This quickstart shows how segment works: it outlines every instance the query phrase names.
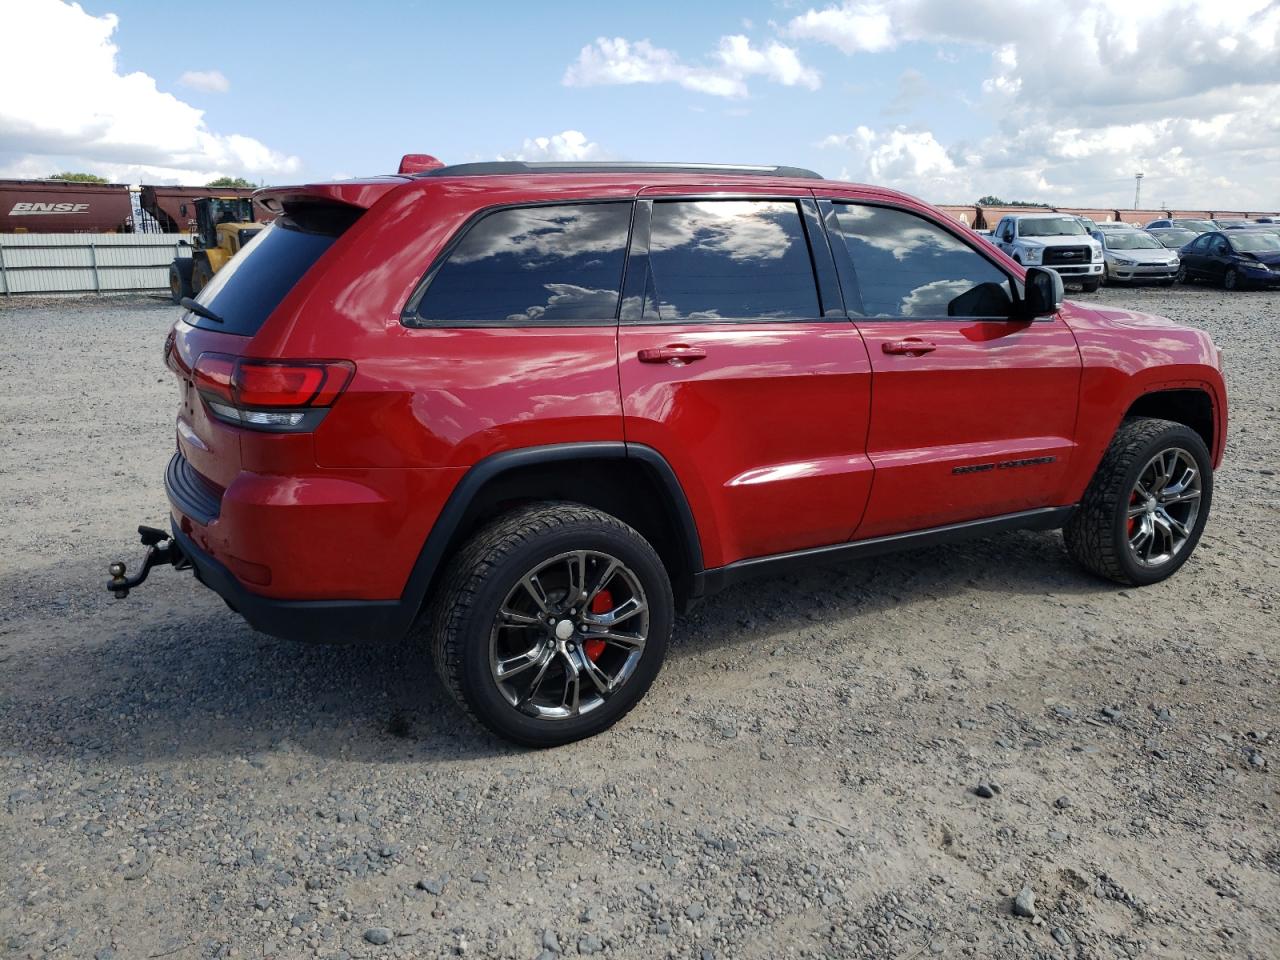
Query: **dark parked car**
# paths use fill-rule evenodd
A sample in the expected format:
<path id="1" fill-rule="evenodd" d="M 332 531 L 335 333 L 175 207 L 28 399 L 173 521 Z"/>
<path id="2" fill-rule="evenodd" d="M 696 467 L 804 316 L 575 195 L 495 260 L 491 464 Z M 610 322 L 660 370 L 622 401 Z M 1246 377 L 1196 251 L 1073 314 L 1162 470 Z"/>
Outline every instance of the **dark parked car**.
<path id="1" fill-rule="evenodd" d="M 1233 230 L 1203 234 L 1182 248 L 1179 277 L 1185 284 L 1195 280 L 1208 280 L 1220 283 L 1228 290 L 1249 286 L 1280 286 L 1280 237 L 1266 230 Z"/>
<path id="2" fill-rule="evenodd" d="M 1149 230 L 1160 229 L 1179 228 L 1193 231 L 1197 234 L 1214 231 L 1217 227 L 1213 221 L 1205 219 L 1181 218 L 1166 218 L 1154 220 L 1148 223 L 1145 228 Z"/>
<path id="3" fill-rule="evenodd" d="M 1192 241 L 1200 235 L 1198 231 L 1177 227 L 1168 228 L 1148 228 L 1146 232 L 1153 236 L 1166 248 L 1179 249 Z"/>

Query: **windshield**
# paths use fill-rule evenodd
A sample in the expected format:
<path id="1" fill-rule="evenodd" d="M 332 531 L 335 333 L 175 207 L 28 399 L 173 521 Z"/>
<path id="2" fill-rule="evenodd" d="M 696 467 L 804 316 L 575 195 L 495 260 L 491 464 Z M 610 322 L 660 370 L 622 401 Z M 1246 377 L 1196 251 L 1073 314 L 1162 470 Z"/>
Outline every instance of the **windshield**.
<path id="1" fill-rule="evenodd" d="M 1019 224 L 1019 234 L 1024 237 L 1038 237 L 1071 236 L 1082 235 L 1086 232 L 1084 227 L 1076 217 L 1048 217 L 1022 220 Z"/>
<path id="2" fill-rule="evenodd" d="M 1137 231 L 1104 234 L 1105 243 L 1108 249 L 1160 249 L 1162 245 L 1154 238 L 1147 234 Z"/>
<path id="3" fill-rule="evenodd" d="M 1176 226 L 1194 231 L 1198 233 L 1211 232 L 1218 228 L 1211 221 L 1195 219 L 1176 219 L 1171 222 Z"/>
<path id="4" fill-rule="evenodd" d="M 1178 248 L 1195 239 L 1198 235 L 1195 231 L 1187 229 L 1167 229 L 1155 234 L 1156 238 L 1163 246 L 1171 248 Z"/>
<path id="5" fill-rule="evenodd" d="M 1280 251 L 1280 236 L 1264 231 L 1244 232 L 1234 233 L 1228 238 L 1231 245 L 1237 252 L 1244 252 L 1255 253 Z"/>

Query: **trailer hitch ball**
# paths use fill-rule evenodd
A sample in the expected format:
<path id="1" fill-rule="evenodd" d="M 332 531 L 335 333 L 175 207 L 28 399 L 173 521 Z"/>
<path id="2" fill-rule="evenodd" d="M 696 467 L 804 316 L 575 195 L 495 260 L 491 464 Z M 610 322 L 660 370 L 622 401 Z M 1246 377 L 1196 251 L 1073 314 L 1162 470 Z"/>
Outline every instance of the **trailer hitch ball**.
<path id="1" fill-rule="evenodd" d="M 179 570 L 189 569 L 191 564 L 168 533 L 158 528 L 139 526 L 138 531 L 142 544 L 147 547 L 140 572 L 131 577 L 127 576 L 126 563 L 118 560 L 110 563 L 108 569 L 111 578 L 106 588 L 118 599 L 126 598 L 131 590 L 143 582 L 155 566 L 170 565 Z"/>
<path id="2" fill-rule="evenodd" d="M 109 566 L 110 579 L 109 588 L 117 599 L 122 599 L 128 596 L 129 590 L 126 577 L 126 564 L 121 561 L 114 561 Z"/>

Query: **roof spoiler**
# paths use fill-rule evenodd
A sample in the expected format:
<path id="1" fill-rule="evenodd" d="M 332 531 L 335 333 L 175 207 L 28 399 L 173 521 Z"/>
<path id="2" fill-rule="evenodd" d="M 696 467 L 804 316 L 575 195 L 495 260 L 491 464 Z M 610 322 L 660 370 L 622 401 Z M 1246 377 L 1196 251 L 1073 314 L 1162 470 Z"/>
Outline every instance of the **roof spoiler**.
<path id="1" fill-rule="evenodd" d="M 407 183 L 404 179 L 394 176 L 361 180 L 352 180 L 313 184 L 271 187 L 254 192 L 253 199 L 274 213 L 280 213 L 286 204 L 342 204 L 366 210 L 388 192 Z"/>

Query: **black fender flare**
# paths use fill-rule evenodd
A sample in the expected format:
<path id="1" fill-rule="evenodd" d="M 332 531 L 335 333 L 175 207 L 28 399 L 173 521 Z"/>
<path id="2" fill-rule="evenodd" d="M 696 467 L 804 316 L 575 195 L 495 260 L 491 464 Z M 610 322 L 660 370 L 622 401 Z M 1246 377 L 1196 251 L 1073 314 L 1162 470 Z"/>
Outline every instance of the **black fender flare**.
<path id="1" fill-rule="evenodd" d="M 471 466 L 455 486 L 433 524 L 410 573 L 400 601 L 402 607 L 417 612 L 426 600 L 437 573 L 471 504 L 489 482 L 508 471 L 548 463 L 591 460 L 635 460 L 648 468 L 665 491 L 672 507 L 672 524 L 680 540 L 690 574 L 696 582 L 704 571 L 701 544 L 694 516 L 679 480 L 665 457 L 649 446 L 621 441 L 600 441 L 558 444 L 514 449 L 491 454 Z"/>

